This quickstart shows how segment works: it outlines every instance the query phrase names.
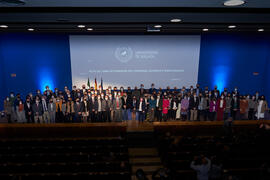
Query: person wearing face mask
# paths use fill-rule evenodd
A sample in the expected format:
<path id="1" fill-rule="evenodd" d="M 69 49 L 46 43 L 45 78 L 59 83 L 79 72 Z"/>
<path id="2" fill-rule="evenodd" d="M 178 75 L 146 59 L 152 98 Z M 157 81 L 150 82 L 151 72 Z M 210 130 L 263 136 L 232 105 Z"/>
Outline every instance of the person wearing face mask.
<path id="1" fill-rule="evenodd" d="M 66 107 L 67 105 L 67 112 L 66 110 L 67 116 L 67 122 L 72 122 L 74 118 L 75 113 L 74 108 L 74 100 L 73 102 L 71 97 L 69 97 L 67 103 Z"/>
<path id="2" fill-rule="evenodd" d="M 43 111 L 42 104 L 41 104 L 39 99 L 36 97 L 36 101 L 35 102 L 32 106 L 32 107 L 34 118 L 35 123 L 43 123 Z"/>
<path id="3" fill-rule="evenodd" d="M 15 106 L 15 101 L 16 97 L 15 97 L 13 92 L 11 92 L 9 98 L 10 102 L 12 106 L 11 111 L 11 122 L 15 122 L 16 118 L 17 119 L 16 115 Z"/>
<path id="4" fill-rule="evenodd" d="M 25 119 L 25 114 L 23 101 L 20 99 L 17 106 L 16 105 L 17 120 L 18 123 L 25 123 L 26 122 Z"/>
<path id="5" fill-rule="evenodd" d="M 220 91 L 218 90 L 216 84 L 214 87 L 214 90 L 212 90 L 212 96 L 216 98 L 217 100 L 220 96 Z"/>
<path id="6" fill-rule="evenodd" d="M 251 99 L 248 100 L 248 119 L 251 120 L 255 120 L 255 112 L 258 104 L 257 103 L 256 96 L 253 95 Z"/>
<path id="7" fill-rule="evenodd" d="M 199 103 L 199 99 L 196 94 L 195 92 L 192 97 L 189 99 L 189 103 L 190 117 L 190 121 L 194 121 L 197 120 L 198 108 Z"/>
<path id="8" fill-rule="evenodd" d="M 65 99 L 62 99 L 62 108 L 63 118 L 63 122 L 66 122 L 64 123 L 68 122 L 67 119 L 68 115 L 67 117 L 67 104 Z"/>
<path id="9" fill-rule="evenodd" d="M 152 94 L 151 97 L 149 101 L 149 108 L 148 113 L 149 111 L 148 116 L 148 118 L 150 122 L 153 122 L 155 117 L 154 115 L 155 115 L 156 104 L 156 100 Z"/>
<path id="10" fill-rule="evenodd" d="M 133 97 L 132 104 L 131 109 L 132 107 L 132 120 L 138 120 L 137 104 L 137 99 L 134 95 Z"/>
<path id="11" fill-rule="evenodd" d="M 88 122 L 89 114 L 89 110 L 90 106 L 89 101 L 88 102 L 86 97 L 84 97 L 82 104 L 82 114 L 83 122 L 86 123 Z"/>
<path id="12" fill-rule="evenodd" d="M 246 96 L 243 96 L 240 100 L 240 119 L 242 120 L 246 120 L 248 117 L 248 99 L 247 101 Z"/>
<path id="13" fill-rule="evenodd" d="M 128 120 L 131 120 L 132 118 L 132 100 L 133 102 L 132 96 L 132 92 L 130 87 L 129 86 L 126 93 L 127 95 L 127 106 Z"/>
<path id="14" fill-rule="evenodd" d="M 181 99 L 182 95 L 180 93 L 177 98 L 177 102 L 176 100 L 177 105 L 176 116 L 176 120 L 180 120 L 181 118 Z"/>
<path id="15" fill-rule="evenodd" d="M 127 121 L 128 119 L 127 104 L 127 97 L 126 93 L 123 93 L 123 96 L 121 97 L 122 103 L 122 117 L 124 121 Z"/>
<path id="16" fill-rule="evenodd" d="M 117 122 L 122 122 L 122 101 L 119 95 L 117 95 L 115 99 L 113 101 L 114 119 L 114 121 Z"/>
<path id="17" fill-rule="evenodd" d="M 206 111 L 207 105 L 207 101 L 205 97 L 204 97 L 202 93 L 199 93 L 199 98 L 198 113 L 198 119 L 199 121 L 202 120 L 203 117 L 204 121 L 208 120 L 207 119 Z"/>
<path id="18" fill-rule="evenodd" d="M 112 112 L 110 112 L 112 108 L 112 105 L 110 100 L 108 96 L 106 95 L 103 101 L 102 102 L 102 118 L 104 121 L 105 122 L 111 122 L 111 118 L 110 113 Z"/>
<path id="19" fill-rule="evenodd" d="M 231 103 L 231 115 L 234 121 L 235 120 L 236 120 L 237 115 L 239 110 L 240 104 L 240 103 L 239 99 L 237 95 L 233 93 L 233 97 Z"/>
<path id="20" fill-rule="evenodd" d="M 103 119 L 102 118 L 102 101 L 104 100 L 102 100 L 100 95 L 98 95 L 97 98 L 97 102 L 98 106 L 97 111 L 97 122 L 102 122 L 105 120 Z"/>
<path id="21" fill-rule="evenodd" d="M 149 94 L 153 94 L 156 90 L 155 88 L 155 84 L 153 83 L 152 82 L 151 87 L 149 90 Z"/>
<path id="22" fill-rule="evenodd" d="M 48 99 L 51 98 L 51 97 L 53 93 L 50 89 L 48 85 L 44 88 L 46 89 L 44 92 L 44 96 L 45 94 Z"/>
<path id="23" fill-rule="evenodd" d="M 48 106 L 48 111 L 50 118 L 50 123 L 55 123 L 55 117 L 56 111 L 56 107 L 55 102 L 54 104 L 52 97 L 49 101 Z"/>
<path id="24" fill-rule="evenodd" d="M 165 123 L 168 119 L 168 111 L 169 107 L 170 103 L 169 105 L 169 100 L 167 96 L 164 96 L 162 103 L 162 118 Z"/>
<path id="25" fill-rule="evenodd" d="M 96 99 L 94 94 L 92 94 L 91 99 L 89 101 L 89 110 L 91 122 L 97 122 L 97 117 L 98 103 Z"/>
<path id="26" fill-rule="evenodd" d="M 137 87 L 138 86 L 135 86 L 133 91 L 132 92 L 132 97 L 134 97 L 135 96 L 138 101 L 140 97 L 140 92 Z"/>
<path id="27" fill-rule="evenodd" d="M 220 99 L 218 99 L 217 104 L 217 121 L 223 121 L 224 112 L 226 107 L 226 101 L 224 97 L 224 95 L 221 95 Z"/>
<path id="28" fill-rule="evenodd" d="M 259 99 L 257 110 L 256 116 L 258 120 L 263 119 L 265 119 L 265 113 L 269 110 L 267 101 L 266 101 L 264 96 L 261 96 Z"/>
<path id="29" fill-rule="evenodd" d="M 210 100 L 209 109 L 209 117 L 210 121 L 214 121 L 215 119 L 216 114 L 217 110 L 217 102 L 215 97 L 214 97 Z"/>
<path id="30" fill-rule="evenodd" d="M 31 100 L 29 96 L 27 96 L 26 99 L 24 106 L 25 112 L 25 116 L 28 124 L 29 123 L 33 123 L 33 118 L 32 105 Z"/>
<path id="31" fill-rule="evenodd" d="M 11 98 L 7 97 L 6 98 L 4 101 L 4 111 L 6 115 L 8 122 L 9 123 L 11 123 L 11 119 L 12 105 L 10 101 L 10 99 Z"/>
<path id="32" fill-rule="evenodd" d="M 226 107 L 224 113 L 224 120 L 228 120 L 228 119 L 231 115 L 231 102 L 232 100 L 231 95 L 232 94 L 228 93 L 225 99 L 226 101 Z"/>
<path id="33" fill-rule="evenodd" d="M 42 97 L 42 95 L 40 90 L 38 90 L 40 89 L 36 90 L 36 96 L 40 97 L 38 98 L 41 99 Z"/>
<path id="34" fill-rule="evenodd" d="M 76 123 L 80 123 L 81 121 L 82 114 L 83 108 L 83 107 L 82 103 L 81 103 L 79 98 L 76 98 L 76 102 L 74 104 L 74 112 L 75 110 L 74 118 L 74 122 Z"/>
<path id="35" fill-rule="evenodd" d="M 50 123 L 50 116 L 49 115 L 47 102 L 45 98 L 45 97 L 46 96 L 42 97 L 41 104 L 42 104 L 43 112 L 43 121 L 47 123 Z"/>
<path id="36" fill-rule="evenodd" d="M 187 95 L 184 95 L 184 97 L 181 101 L 181 112 L 182 120 L 187 120 L 187 117 L 189 105 L 189 101 Z"/>
<path id="37" fill-rule="evenodd" d="M 63 118 L 62 105 L 62 99 L 59 98 L 61 97 L 57 97 L 56 100 L 56 104 L 55 102 L 56 106 L 56 122 L 63 122 Z"/>
<path id="38" fill-rule="evenodd" d="M 156 99 L 156 103 L 155 116 L 157 120 L 157 121 L 161 122 L 162 120 L 162 109 L 163 105 L 162 107 L 163 100 L 162 102 L 161 94 L 159 92 Z"/>
<path id="39" fill-rule="evenodd" d="M 137 103 L 137 108 L 136 108 L 138 112 L 138 115 L 139 123 L 143 123 L 145 119 L 145 113 L 146 105 L 143 97 L 141 97 L 139 101 Z"/>

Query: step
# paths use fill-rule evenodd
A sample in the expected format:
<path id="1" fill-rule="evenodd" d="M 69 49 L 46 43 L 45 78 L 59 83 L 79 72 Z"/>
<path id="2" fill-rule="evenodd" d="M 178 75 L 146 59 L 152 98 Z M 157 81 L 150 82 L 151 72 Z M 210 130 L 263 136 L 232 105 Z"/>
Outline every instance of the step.
<path id="1" fill-rule="evenodd" d="M 131 163 L 129 164 L 136 165 L 156 165 L 161 164 L 161 161 L 159 157 L 144 157 L 140 158 L 130 158 L 129 162 Z"/>
<path id="2" fill-rule="evenodd" d="M 130 148 L 128 149 L 129 153 L 129 156 L 132 157 L 145 157 L 149 156 L 152 157 L 150 156 L 154 157 L 152 156 L 156 157 L 159 156 L 158 152 L 156 148 Z"/>
<path id="3" fill-rule="evenodd" d="M 162 165 L 159 165 L 155 166 L 132 166 L 132 174 L 135 174 L 138 169 L 142 169 L 145 173 L 145 174 L 150 175 L 157 170 L 161 168 L 163 168 L 163 167 Z"/>

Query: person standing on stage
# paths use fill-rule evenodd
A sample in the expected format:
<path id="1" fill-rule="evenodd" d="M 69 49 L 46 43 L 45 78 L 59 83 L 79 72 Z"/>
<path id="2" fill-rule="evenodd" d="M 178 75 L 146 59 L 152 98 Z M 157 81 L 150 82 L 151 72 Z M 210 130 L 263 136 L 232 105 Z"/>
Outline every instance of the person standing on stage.
<path id="1" fill-rule="evenodd" d="M 157 121 L 160 121 L 161 123 L 162 117 L 162 113 L 163 101 L 162 101 L 160 93 L 157 95 L 156 104 L 155 114 Z"/>
<path id="2" fill-rule="evenodd" d="M 217 105 L 217 121 L 221 121 L 223 120 L 224 112 L 226 108 L 226 101 L 223 94 L 222 94 L 220 98 L 219 100 L 218 98 Z"/>
<path id="3" fill-rule="evenodd" d="M 120 122 L 122 122 L 122 102 L 119 95 L 116 95 L 116 97 L 113 101 L 113 109 L 115 114 L 114 117 L 114 121 L 117 122 L 115 121 Z"/>
<path id="4" fill-rule="evenodd" d="M 55 123 L 55 117 L 56 111 L 56 107 L 55 102 L 54 104 L 52 97 L 49 101 L 48 108 L 48 112 L 50 117 L 50 121 L 51 123 Z"/>
<path id="5" fill-rule="evenodd" d="M 111 100 L 109 99 L 108 95 L 106 95 L 104 100 L 102 102 L 102 117 L 104 122 L 111 122 L 111 117 L 110 115 L 112 108 Z"/>
<path id="6" fill-rule="evenodd" d="M 168 97 L 166 96 L 164 96 L 162 104 L 162 118 L 165 123 L 168 119 L 168 111 L 170 103 Z"/>
<path id="7" fill-rule="evenodd" d="M 143 123 L 145 119 L 145 115 L 146 105 L 143 97 L 141 97 L 139 101 L 137 103 L 137 107 L 139 123 Z"/>

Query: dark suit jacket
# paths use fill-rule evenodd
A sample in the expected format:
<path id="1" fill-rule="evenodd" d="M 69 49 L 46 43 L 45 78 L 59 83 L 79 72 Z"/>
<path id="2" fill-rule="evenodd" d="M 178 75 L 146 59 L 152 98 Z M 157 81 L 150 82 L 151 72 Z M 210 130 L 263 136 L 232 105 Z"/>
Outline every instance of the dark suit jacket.
<path id="1" fill-rule="evenodd" d="M 89 101 L 89 109 L 91 113 L 94 109 L 94 111 L 98 111 L 98 102 L 95 98 L 94 102 L 92 101 L 92 97 Z"/>
<path id="2" fill-rule="evenodd" d="M 144 99 L 142 102 L 142 111 L 145 111 L 146 109 L 146 105 Z M 139 110 L 140 101 L 137 101 L 136 108 L 138 112 Z"/>
<path id="3" fill-rule="evenodd" d="M 74 110 L 75 114 L 79 114 L 77 113 L 82 112 L 83 109 L 82 108 L 83 106 L 81 101 L 78 105 L 77 102 L 75 102 L 74 105 Z"/>
<path id="4" fill-rule="evenodd" d="M 43 115 L 43 111 L 42 104 L 40 103 L 37 105 L 35 102 L 32 106 L 33 114 L 34 116 L 37 115 L 37 112 L 39 116 Z"/>
<path id="5" fill-rule="evenodd" d="M 193 108 L 198 109 L 199 102 L 199 98 L 197 97 L 196 96 L 196 101 L 195 103 L 194 97 L 191 97 L 189 100 L 189 109 L 195 109 Z"/>
<path id="6" fill-rule="evenodd" d="M 32 112 L 32 106 L 31 102 L 29 102 L 30 106 L 28 109 L 27 102 L 25 102 L 24 106 L 25 114 L 29 115 L 27 114 L 30 112 Z"/>

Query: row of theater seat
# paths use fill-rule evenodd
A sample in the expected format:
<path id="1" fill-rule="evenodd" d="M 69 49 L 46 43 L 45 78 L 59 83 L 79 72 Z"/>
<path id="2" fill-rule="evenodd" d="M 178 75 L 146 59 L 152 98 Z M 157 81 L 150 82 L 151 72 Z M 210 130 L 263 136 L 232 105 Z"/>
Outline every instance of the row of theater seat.
<path id="1" fill-rule="evenodd" d="M 18 179 L 22 180 L 39 179 L 65 179 L 107 179 L 113 176 L 117 179 L 123 180 L 130 179 L 130 171 L 131 171 L 128 159 L 128 148 L 126 139 L 120 138 L 110 138 L 106 139 L 81 139 L 77 140 L 67 139 L 56 139 L 42 140 L 38 139 L 24 140 L 0 140 L 0 179 Z"/>
<path id="2" fill-rule="evenodd" d="M 167 166 L 172 169 L 172 171 L 176 172 L 178 178 L 185 179 L 196 179 L 196 173 L 190 168 L 190 164 L 194 156 L 203 154 L 210 158 L 212 156 L 217 156 L 221 157 L 224 170 L 224 174 L 238 174 L 241 178 L 245 179 L 255 178 L 259 176 L 261 169 L 262 164 L 270 162 L 270 157 L 268 156 L 270 148 L 266 142 L 268 135 L 262 134 L 264 135 L 246 135 L 243 137 L 239 136 L 231 137 L 215 137 L 211 136 L 199 137 L 177 137 L 165 135 L 158 136 L 159 142 L 159 149 L 161 156 L 162 160 L 166 162 Z"/>

